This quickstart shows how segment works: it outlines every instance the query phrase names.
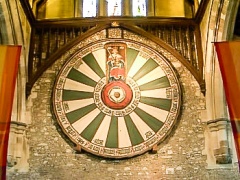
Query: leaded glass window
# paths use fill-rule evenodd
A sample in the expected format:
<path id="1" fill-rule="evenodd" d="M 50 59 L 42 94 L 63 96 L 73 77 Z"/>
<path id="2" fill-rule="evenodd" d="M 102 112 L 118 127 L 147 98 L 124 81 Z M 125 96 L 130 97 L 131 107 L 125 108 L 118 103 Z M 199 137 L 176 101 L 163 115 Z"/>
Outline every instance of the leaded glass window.
<path id="1" fill-rule="evenodd" d="M 133 9 L 132 9 L 133 11 L 133 16 L 146 16 L 146 0 L 132 0 L 133 6 L 132 5 Z"/>
<path id="2" fill-rule="evenodd" d="M 121 10 L 122 5 L 122 1 L 120 0 L 107 0 L 108 4 L 108 16 L 121 16 L 121 12 L 122 8 Z"/>
<path id="3" fill-rule="evenodd" d="M 97 13 L 96 4 L 96 0 L 83 0 L 83 17 L 96 17 L 96 11 Z"/>

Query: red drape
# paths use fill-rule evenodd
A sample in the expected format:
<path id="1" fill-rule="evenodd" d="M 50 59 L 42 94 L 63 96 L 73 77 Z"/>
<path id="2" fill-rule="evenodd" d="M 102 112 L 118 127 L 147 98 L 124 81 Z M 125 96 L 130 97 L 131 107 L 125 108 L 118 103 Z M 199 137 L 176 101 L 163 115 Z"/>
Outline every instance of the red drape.
<path id="1" fill-rule="evenodd" d="M 239 163 L 240 161 L 240 41 L 231 41 L 229 42 L 218 42 L 214 43 L 215 47 L 217 53 L 221 72 L 225 91 L 226 99 L 228 106 L 231 123 L 233 131 L 233 133 L 236 149 L 238 160 Z"/>
<path id="2" fill-rule="evenodd" d="M 8 140 L 10 128 L 11 115 L 12 109 L 13 99 L 16 80 L 18 69 L 19 60 L 20 58 L 21 46 L 6 46 L 0 45 L 0 178 L 1 180 L 5 180 L 6 178 L 6 170 L 7 156 Z"/>

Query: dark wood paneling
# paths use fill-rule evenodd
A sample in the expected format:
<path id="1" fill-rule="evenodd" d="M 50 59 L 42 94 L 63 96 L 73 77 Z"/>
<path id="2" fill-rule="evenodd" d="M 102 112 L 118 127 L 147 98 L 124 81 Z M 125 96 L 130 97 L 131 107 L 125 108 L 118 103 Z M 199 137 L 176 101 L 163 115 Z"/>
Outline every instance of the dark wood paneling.
<path id="1" fill-rule="evenodd" d="M 148 17 L 108 17 L 86 18 L 61 19 L 51 20 L 36 20 L 32 12 L 27 0 L 20 0 L 25 13 L 32 28 L 28 69 L 28 73 L 27 94 L 29 94 L 33 85 L 45 70 L 50 66 L 65 52 L 85 38 L 105 28 L 111 27 L 111 22 L 117 22 L 121 28 L 124 28 L 137 34 L 147 37 L 167 50 L 171 53 L 189 70 L 199 83 L 203 93 L 205 92 L 205 85 L 203 77 L 203 59 L 201 41 L 201 36 L 199 26 L 209 2 L 209 0 L 202 0 L 195 18 L 170 18 Z"/>

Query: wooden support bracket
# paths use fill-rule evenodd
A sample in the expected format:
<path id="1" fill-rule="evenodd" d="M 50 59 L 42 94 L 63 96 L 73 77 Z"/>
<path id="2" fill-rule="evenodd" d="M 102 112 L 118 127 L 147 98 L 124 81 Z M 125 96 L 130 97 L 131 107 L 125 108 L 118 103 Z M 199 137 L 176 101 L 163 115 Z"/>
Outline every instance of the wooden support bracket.
<path id="1" fill-rule="evenodd" d="M 156 154 L 158 149 L 158 147 L 156 143 L 152 148 L 151 151 L 151 153 Z"/>
<path id="2" fill-rule="evenodd" d="M 74 148 L 74 149 L 77 153 L 81 153 L 82 149 L 80 145 L 76 145 Z"/>

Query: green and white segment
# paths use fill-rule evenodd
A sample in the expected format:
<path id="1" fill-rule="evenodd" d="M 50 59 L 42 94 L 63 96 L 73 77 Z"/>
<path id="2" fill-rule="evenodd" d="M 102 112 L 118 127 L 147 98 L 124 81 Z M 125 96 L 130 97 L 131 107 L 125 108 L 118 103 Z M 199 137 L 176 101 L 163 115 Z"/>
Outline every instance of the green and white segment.
<path id="1" fill-rule="evenodd" d="M 141 97 L 137 107 L 129 114 L 118 116 L 110 116 L 96 106 L 94 99 L 94 90 L 97 84 L 102 78 L 106 77 L 106 50 L 104 48 L 91 52 L 78 60 L 82 62 L 76 70 L 74 67 L 74 62 L 67 76 L 59 74 L 55 87 L 60 83 L 59 79 L 65 77 L 64 85 L 62 91 L 61 103 L 63 108 L 62 111 L 54 110 L 60 126 L 62 122 L 60 117 L 64 115 L 77 135 L 71 136 L 65 128 L 66 134 L 78 145 L 77 139 L 82 139 L 81 145 L 83 149 L 97 155 L 116 158 L 129 157 L 146 152 L 155 144 L 162 140 L 159 134 L 163 127 L 170 129 L 169 125 L 165 125 L 166 120 L 171 125 L 174 118 L 170 118 L 170 114 L 176 118 L 179 112 L 172 109 L 173 97 L 171 94 L 173 88 L 168 79 L 165 72 L 157 62 L 149 56 L 151 58 L 145 58 L 140 54 L 138 50 L 129 47 L 126 52 L 127 64 L 127 76 L 135 81 L 139 88 L 141 93 Z M 178 83 L 175 90 L 180 93 Z M 180 101 L 180 94 L 177 100 L 178 108 Z M 126 152 L 118 153 L 122 150 L 126 150 Z M 171 75 L 176 77 L 173 71 Z M 141 147 L 140 150 L 133 147 Z M 104 150 L 112 150 L 110 153 Z M 62 72 L 67 65 L 64 65 Z M 150 145 L 145 145 L 148 141 Z M 62 125 L 63 130 L 66 126 Z M 167 63 L 162 60 L 165 64 Z"/>

